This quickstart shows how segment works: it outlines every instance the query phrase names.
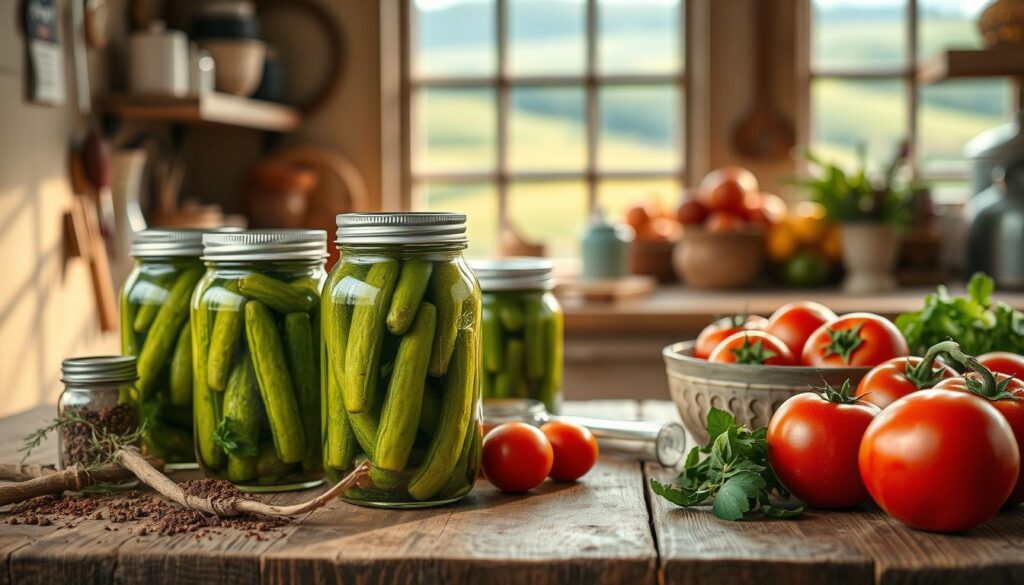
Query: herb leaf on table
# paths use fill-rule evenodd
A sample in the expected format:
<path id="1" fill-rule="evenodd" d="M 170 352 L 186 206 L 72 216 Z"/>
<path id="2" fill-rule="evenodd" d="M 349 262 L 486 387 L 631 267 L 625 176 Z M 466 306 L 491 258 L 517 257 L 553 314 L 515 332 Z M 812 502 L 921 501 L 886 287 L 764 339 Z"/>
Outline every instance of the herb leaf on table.
<path id="1" fill-rule="evenodd" d="M 738 520 L 758 512 L 772 518 L 791 518 L 801 515 L 803 508 L 787 508 L 770 505 L 769 498 L 774 493 L 785 499 L 789 495 L 778 481 L 769 464 L 766 436 L 767 429 L 763 427 L 752 431 L 737 423 L 734 417 L 725 411 L 713 407 L 707 416 L 707 428 L 711 441 L 705 447 L 695 447 L 688 453 L 684 466 L 672 485 L 651 479 L 651 487 L 655 494 L 681 507 L 688 507 L 712 502 L 712 512 L 721 519 Z"/>

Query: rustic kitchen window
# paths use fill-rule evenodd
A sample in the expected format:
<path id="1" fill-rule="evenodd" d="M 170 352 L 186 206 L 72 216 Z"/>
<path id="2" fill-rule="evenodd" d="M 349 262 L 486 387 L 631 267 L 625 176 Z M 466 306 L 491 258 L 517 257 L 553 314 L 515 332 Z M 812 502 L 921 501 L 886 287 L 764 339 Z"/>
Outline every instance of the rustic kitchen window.
<path id="1" fill-rule="evenodd" d="M 686 8 L 684 0 L 407 0 L 404 7 L 405 47 L 403 95 L 408 114 L 406 176 L 414 209 L 460 210 L 469 214 L 470 254 L 478 256 L 496 252 L 500 225 L 508 219 L 529 238 L 544 241 L 549 256 L 568 257 L 577 255 L 577 240 L 590 212 L 598 206 L 617 219 L 628 204 L 650 195 L 674 205 L 682 186 L 685 158 Z"/>
<path id="2" fill-rule="evenodd" d="M 806 73 L 805 113 L 801 141 L 828 157 L 853 163 L 859 145 L 866 146 L 870 161 L 888 160 L 905 137 L 911 138 L 913 175 L 930 183 L 937 200 L 944 201 L 962 200 L 967 194 L 965 178 L 968 164 L 963 155 L 964 144 L 982 131 L 1011 121 L 1011 101 L 1008 83 L 1003 80 L 949 80 L 933 85 L 919 85 L 915 79 L 922 61 L 947 48 L 981 48 L 976 16 L 987 6 L 988 0 L 803 0 L 802 23 L 804 46 L 799 55 L 806 61 L 801 69 Z"/>

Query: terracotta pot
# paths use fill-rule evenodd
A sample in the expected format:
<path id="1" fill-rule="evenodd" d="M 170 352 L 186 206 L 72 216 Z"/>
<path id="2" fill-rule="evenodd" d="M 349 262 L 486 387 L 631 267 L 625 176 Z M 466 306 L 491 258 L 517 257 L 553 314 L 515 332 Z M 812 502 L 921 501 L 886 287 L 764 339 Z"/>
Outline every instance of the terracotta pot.
<path id="1" fill-rule="evenodd" d="M 841 225 L 843 263 L 847 274 L 842 287 L 847 292 L 857 294 L 867 294 L 887 291 L 896 288 L 897 282 L 894 275 L 894 271 L 899 250 L 897 235 L 889 225 L 877 223 L 850 223 Z"/>

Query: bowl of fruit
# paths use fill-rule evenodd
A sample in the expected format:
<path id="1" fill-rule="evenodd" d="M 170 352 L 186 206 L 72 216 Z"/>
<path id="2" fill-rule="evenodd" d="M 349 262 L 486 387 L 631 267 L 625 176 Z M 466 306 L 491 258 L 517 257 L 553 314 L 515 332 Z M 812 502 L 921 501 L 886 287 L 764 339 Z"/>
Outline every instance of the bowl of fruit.
<path id="1" fill-rule="evenodd" d="M 712 407 L 729 411 L 742 423 L 753 429 L 766 426 L 775 410 L 789 397 L 826 384 L 838 388 L 848 381 L 855 388 L 871 368 L 888 360 L 909 355 L 908 345 L 899 329 L 889 320 L 871 313 L 854 313 L 838 316 L 826 306 L 808 301 L 785 304 L 768 318 L 755 315 L 736 315 L 722 318 L 705 327 L 696 339 L 669 345 L 663 351 L 671 396 L 688 431 L 701 443 L 707 442 L 706 417 Z"/>
<path id="2" fill-rule="evenodd" d="M 738 167 L 726 167 L 712 172 L 703 179 L 694 193 L 684 199 L 677 210 L 676 217 L 682 228 L 682 235 L 673 254 L 674 270 L 686 284 L 699 288 L 742 288 L 751 286 L 761 273 L 763 268 L 766 230 L 786 213 L 786 205 L 779 196 L 762 192 L 755 176 L 748 170 Z"/>

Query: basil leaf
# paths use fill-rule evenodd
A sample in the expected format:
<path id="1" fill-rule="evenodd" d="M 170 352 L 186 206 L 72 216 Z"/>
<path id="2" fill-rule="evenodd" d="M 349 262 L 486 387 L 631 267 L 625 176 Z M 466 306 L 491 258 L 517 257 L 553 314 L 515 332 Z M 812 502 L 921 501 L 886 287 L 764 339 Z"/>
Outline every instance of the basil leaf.
<path id="1" fill-rule="evenodd" d="M 750 510 L 750 504 L 746 489 L 746 484 L 742 481 L 736 481 L 739 476 L 735 476 L 726 482 L 719 490 L 715 497 L 712 510 L 716 517 L 726 520 L 737 520 Z"/>
<path id="2" fill-rule="evenodd" d="M 697 505 L 704 502 L 708 497 L 707 493 L 703 493 L 687 488 L 676 488 L 670 485 L 659 482 L 651 478 L 650 483 L 653 492 L 665 499 L 681 507 L 687 507 Z"/>
<path id="3" fill-rule="evenodd" d="M 736 421 L 732 414 L 726 411 L 712 407 L 707 416 L 707 429 L 709 440 L 713 442 L 717 438 L 723 433 L 727 432 L 731 428 L 736 426 Z"/>
<path id="4" fill-rule="evenodd" d="M 761 504 L 761 510 L 765 516 L 783 519 L 799 517 L 804 512 L 804 507 L 786 508 L 765 504 Z"/>

